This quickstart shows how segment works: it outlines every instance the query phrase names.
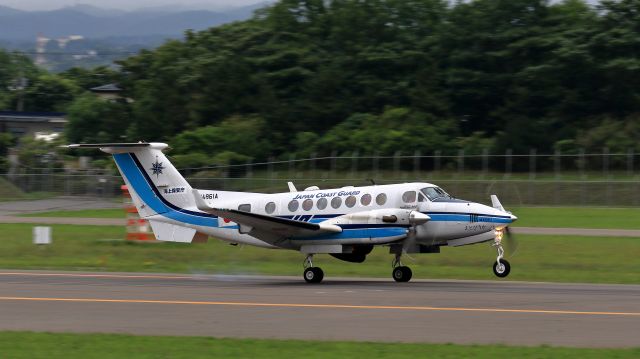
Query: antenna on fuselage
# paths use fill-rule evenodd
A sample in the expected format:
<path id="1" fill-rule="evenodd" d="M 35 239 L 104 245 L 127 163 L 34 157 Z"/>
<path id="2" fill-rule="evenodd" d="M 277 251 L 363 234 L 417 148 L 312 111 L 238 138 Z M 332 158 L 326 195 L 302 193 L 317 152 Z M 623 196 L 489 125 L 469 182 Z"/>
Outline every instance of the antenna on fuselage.
<path id="1" fill-rule="evenodd" d="M 294 184 L 292 183 L 294 182 L 289 181 L 288 183 L 287 181 L 288 187 L 290 192 L 298 192 Z"/>
<path id="2" fill-rule="evenodd" d="M 370 182 L 371 182 L 372 185 L 377 185 L 375 181 L 373 180 L 375 179 L 366 179 Z"/>

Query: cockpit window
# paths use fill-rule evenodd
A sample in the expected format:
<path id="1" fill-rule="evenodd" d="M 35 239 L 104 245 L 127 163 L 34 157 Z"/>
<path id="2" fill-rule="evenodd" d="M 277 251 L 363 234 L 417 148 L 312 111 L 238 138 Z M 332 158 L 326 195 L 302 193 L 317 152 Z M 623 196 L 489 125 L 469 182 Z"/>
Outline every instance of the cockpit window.
<path id="1" fill-rule="evenodd" d="M 438 200 L 439 199 L 451 199 L 452 197 L 439 187 L 428 187 L 421 189 L 421 191 L 429 200 L 434 201 Z"/>

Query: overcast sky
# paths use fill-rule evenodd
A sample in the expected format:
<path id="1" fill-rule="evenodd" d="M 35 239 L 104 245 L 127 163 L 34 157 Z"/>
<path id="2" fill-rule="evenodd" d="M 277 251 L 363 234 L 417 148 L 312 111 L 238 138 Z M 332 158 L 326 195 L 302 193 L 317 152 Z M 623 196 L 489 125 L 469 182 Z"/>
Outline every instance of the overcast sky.
<path id="1" fill-rule="evenodd" d="M 104 8 L 130 10 L 145 7 L 163 6 L 177 4 L 184 6 L 206 8 L 223 8 L 227 7 L 248 5 L 261 2 L 261 0 L 133 0 L 111 0 L 107 1 L 103 0 L 0 0 L 0 5 L 6 6 L 23 10 L 49 10 L 77 4 L 85 4 L 92 5 Z"/>

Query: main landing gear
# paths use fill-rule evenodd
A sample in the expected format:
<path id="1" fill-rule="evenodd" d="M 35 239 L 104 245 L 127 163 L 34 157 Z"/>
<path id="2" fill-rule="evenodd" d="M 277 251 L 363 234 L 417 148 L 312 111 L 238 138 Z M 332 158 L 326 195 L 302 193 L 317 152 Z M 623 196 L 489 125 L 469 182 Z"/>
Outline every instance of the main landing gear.
<path id="1" fill-rule="evenodd" d="M 507 260 L 503 259 L 504 254 L 504 250 L 501 243 L 502 235 L 498 235 L 493 245 L 496 247 L 498 255 L 496 261 L 493 266 L 493 271 L 496 276 L 500 278 L 503 278 L 508 276 L 510 272 L 510 264 Z"/>
<path id="2" fill-rule="evenodd" d="M 396 254 L 395 258 L 392 263 L 393 270 L 392 275 L 393 279 L 397 282 L 408 282 L 412 276 L 412 272 L 410 268 L 402 265 L 401 260 L 401 254 Z"/>
<path id="3" fill-rule="evenodd" d="M 324 273 L 320 267 L 314 267 L 312 262 L 313 254 L 308 254 L 303 264 L 305 269 L 303 276 L 307 283 L 320 283 L 323 279 Z"/>

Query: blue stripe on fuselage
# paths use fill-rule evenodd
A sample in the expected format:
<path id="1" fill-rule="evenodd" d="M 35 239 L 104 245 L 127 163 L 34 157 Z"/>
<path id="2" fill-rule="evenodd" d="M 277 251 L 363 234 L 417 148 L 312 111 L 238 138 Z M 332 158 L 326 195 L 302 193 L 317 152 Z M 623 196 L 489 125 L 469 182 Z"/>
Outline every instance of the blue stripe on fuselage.
<path id="1" fill-rule="evenodd" d="M 190 211 L 176 206 L 164 199 L 133 154 L 125 153 L 123 154 L 113 154 L 114 159 L 136 193 L 144 203 L 156 212 L 161 215 L 171 219 L 189 224 L 211 227 L 218 227 L 217 217 L 206 213 Z"/>
<path id="2" fill-rule="evenodd" d="M 349 239 L 372 238 L 381 238 L 402 236 L 406 235 L 408 231 L 406 228 L 392 227 L 385 228 L 371 228 L 351 229 L 347 229 L 340 233 L 326 234 L 318 236 L 292 238 L 292 240 L 338 240 Z"/>

